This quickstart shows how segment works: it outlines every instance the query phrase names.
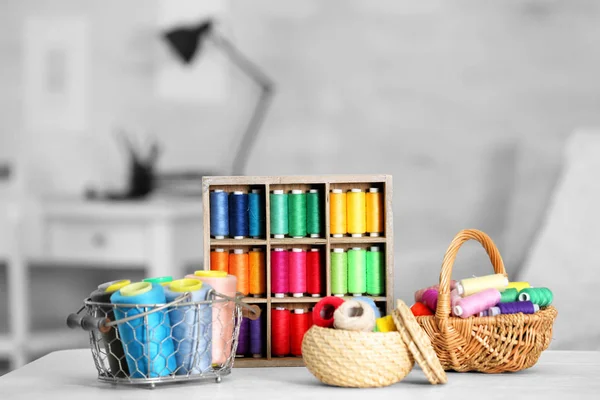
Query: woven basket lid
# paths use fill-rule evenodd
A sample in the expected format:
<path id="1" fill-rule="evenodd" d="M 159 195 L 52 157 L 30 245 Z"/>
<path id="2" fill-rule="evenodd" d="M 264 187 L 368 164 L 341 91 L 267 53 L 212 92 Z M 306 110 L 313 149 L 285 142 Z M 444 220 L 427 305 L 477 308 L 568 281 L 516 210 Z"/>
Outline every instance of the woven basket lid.
<path id="1" fill-rule="evenodd" d="M 403 301 L 398 299 L 396 308 L 392 313 L 393 320 L 404 342 L 423 371 L 431 384 L 447 383 L 447 376 L 432 346 L 430 339 L 419 325 L 411 311 Z"/>

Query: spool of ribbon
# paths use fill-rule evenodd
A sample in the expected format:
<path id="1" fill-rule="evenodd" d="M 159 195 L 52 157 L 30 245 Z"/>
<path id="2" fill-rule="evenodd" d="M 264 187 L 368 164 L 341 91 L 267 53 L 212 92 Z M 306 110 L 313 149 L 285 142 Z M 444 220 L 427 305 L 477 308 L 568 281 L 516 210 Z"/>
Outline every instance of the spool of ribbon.
<path id="1" fill-rule="evenodd" d="M 357 300 L 348 300 L 341 304 L 334 312 L 334 328 L 353 331 L 371 332 L 374 330 L 376 321 L 374 312 L 370 305 L 364 302 Z"/>

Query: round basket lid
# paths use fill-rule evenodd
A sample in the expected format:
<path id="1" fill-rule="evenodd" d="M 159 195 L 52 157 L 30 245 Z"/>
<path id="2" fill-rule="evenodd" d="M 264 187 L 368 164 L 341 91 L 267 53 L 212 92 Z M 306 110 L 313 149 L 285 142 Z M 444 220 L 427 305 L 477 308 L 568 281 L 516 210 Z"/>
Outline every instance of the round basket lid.
<path id="1" fill-rule="evenodd" d="M 423 371 L 431 384 L 447 383 L 447 376 L 432 346 L 430 339 L 419 325 L 411 311 L 403 301 L 398 299 L 396 308 L 392 313 L 393 320 L 404 342 Z"/>

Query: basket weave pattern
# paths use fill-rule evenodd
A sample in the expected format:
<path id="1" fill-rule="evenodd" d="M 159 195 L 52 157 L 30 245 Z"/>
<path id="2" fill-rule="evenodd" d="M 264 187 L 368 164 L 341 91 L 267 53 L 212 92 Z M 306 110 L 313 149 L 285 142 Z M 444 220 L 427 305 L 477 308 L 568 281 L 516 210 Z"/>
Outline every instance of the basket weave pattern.
<path id="1" fill-rule="evenodd" d="M 453 265 L 459 249 L 467 241 L 472 239 L 480 242 L 486 251 L 494 268 L 495 273 L 507 275 L 499 251 L 491 239 L 483 232 L 476 230 L 462 230 L 454 239 L 447 250 L 444 258 L 440 275 L 440 286 L 436 313 L 432 316 L 421 316 L 416 319 L 429 337 L 444 369 L 462 372 L 469 371 L 476 371 L 488 373 L 513 372 L 529 368 L 535 364 L 542 352 L 547 349 L 551 341 L 553 324 L 558 311 L 552 306 L 542 308 L 534 314 L 506 314 L 493 317 L 482 317 L 460 318 L 451 316 L 450 283 Z"/>
<path id="2" fill-rule="evenodd" d="M 398 332 L 361 332 L 335 329 L 312 326 L 305 334 L 302 345 L 302 352 L 307 369 L 317 378 L 325 384 L 343 387 L 357 387 L 361 388 L 386 386 L 399 382 L 411 371 L 414 364 L 414 359 Z"/>

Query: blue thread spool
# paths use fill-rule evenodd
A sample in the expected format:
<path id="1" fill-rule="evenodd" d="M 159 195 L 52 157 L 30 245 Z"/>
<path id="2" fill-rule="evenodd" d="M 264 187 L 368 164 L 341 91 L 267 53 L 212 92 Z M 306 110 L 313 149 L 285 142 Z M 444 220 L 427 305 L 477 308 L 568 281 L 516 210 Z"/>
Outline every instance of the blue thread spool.
<path id="1" fill-rule="evenodd" d="M 249 224 L 249 235 L 254 238 L 260 238 L 265 236 L 265 210 L 264 197 L 259 189 L 253 189 L 248 195 L 248 202 L 249 210 L 248 214 Z"/>
<path id="2" fill-rule="evenodd" d="M 187 292 L 191 293 L 191 298 L 170 308 L 169 316 L 172 328 L 172 335 L 176 351 L 175 355 L 177 363 L 176 375 L 199 374 L 207 371 L 211 368 L 212 354 L 212 309 L 209 304 L 184 305 L 190 303 L 208 301 L 212 287 L 199 280 L 186 278 L 173 281 L 165 289 L 166 302 L 171 302 Z"/>
<path id="3" fill-rule="evenodd" d="M 145 317 L 139 317 L 127 322 L 118 324 L 118 328 L 126 355 L 127 364 L 132 378 L 150 378 L 170 375 L 176 368 L 176 359 L 174 355 L 174 346 L 171 336 L 171 326 L 169 316 L 166 310 L 161 310 L 150 314 Z M 111 295 L 111 303 L 116 305 L 114 312 L 116 320 L 138 315 L 146 311 L 152 311 L 153 307 L 126 307 L 121 305 L 137 304 L 148 305 L 157 305 L 166 303 L 164 288 L 159 284 L 154 284 L 147 282 L 138 282 L 125 286 Z"/>
<path id="4" fill-rule="evenodd" d="M 248 201 L 248 195 L 240 191 L 234 191 L 229 197 L 229 208 L 230 216 L 229 220 L 230 228 L 230 233 L 234 239 L 242 239 L 249 236 Z"/>
<path id="5" fill-rule="evenodd" d="M 223 239 L 229 235 L 229 209 L 228 194 L 222 190 L 215 190 L 210 193 L 210 227 L 211 235 L 216 239 Z"/>
<path id="6" fill-rule="evenodd" d="M 365 296 L 355 296 L 351 299 L 362 301 L 368 304 L 373 310 L 375 314 L 375 318 L 377 319 L 381 317 L 381 312 L 380 310 L 375 303 L 373 299 Z"/>

